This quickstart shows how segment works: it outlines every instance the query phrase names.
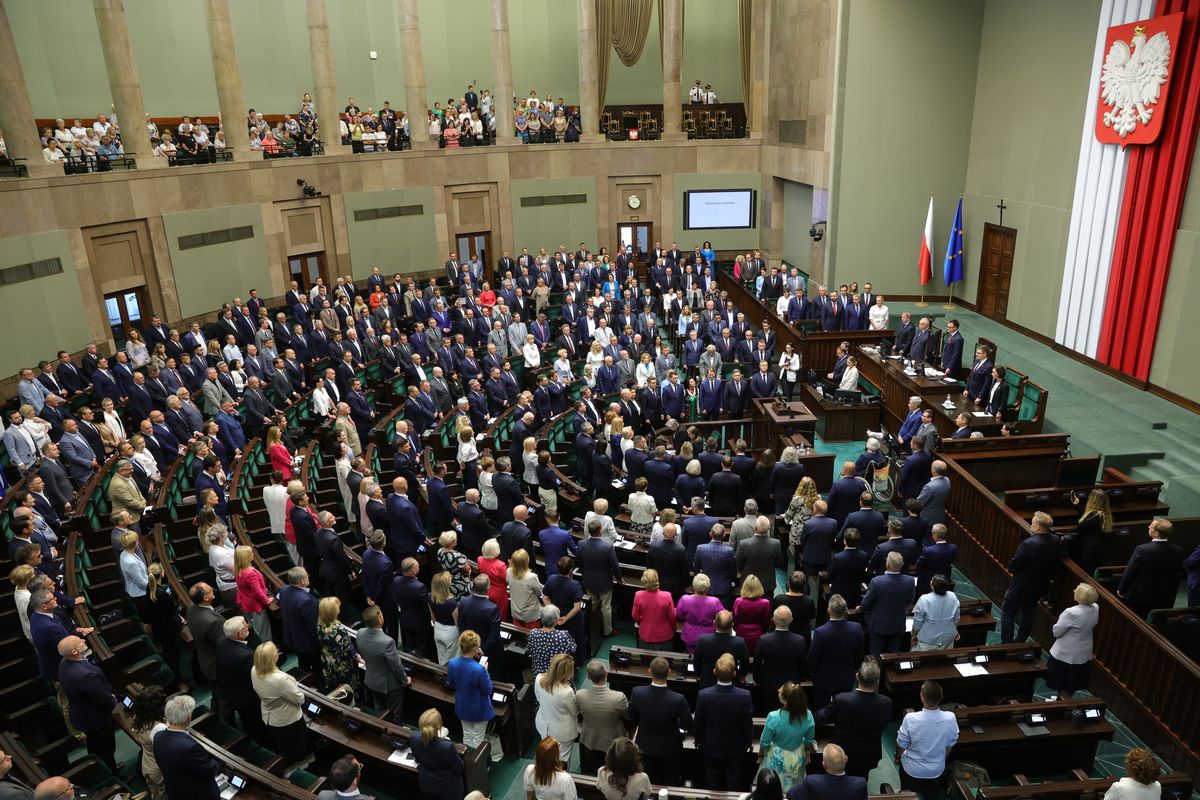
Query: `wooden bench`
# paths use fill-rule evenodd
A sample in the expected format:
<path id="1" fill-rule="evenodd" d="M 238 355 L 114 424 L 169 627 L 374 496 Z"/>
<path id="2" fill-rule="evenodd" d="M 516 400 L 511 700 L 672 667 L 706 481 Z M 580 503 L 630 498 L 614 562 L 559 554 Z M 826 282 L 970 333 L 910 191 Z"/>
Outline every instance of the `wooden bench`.
<path id="1" fill-rule="evenodd" d="M 893 698 L 894 712 L 899 716 L 906 707 L 920 708 L 919 689 L 924 680 L 934 680 L 942 686 L 945 702 L 956 702 L 972 705 L 987 705 L 999 700 L 1019 699 L 1026 702 L 1032 700 L 1035 681 L 1046 673 L 1046 668 L 1041 659 L 1041 646 L 1035 643 L 1021 644 L 1001 644 L 897 654 L 884 654 L 881 658 L 884 691 Z M 964 676 L 958 666 L 982 666 L 987 674 Z M 977 658 L 987 659 L 985 663 L 975 664 Z"/>

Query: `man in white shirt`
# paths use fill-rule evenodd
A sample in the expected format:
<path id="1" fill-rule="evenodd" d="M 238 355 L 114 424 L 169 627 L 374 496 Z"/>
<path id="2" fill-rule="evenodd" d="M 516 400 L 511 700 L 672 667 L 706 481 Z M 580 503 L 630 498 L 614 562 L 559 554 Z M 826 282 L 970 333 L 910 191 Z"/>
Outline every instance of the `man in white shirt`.
<path id="1" fill-rule="evenodd" d="M 690 90 L 689 94 L 690 102 L 693 104 L 700 104 L 704 102 L 706 95 L 701 85 L 701 81 L 697 79 L 694 86 Z"/>
<path id="2" fill-rule="evenodd" d="M 714 90 L 712 89 L 711 84 L 705 85 L 705 104 L 712 105 L 718 102 L 717 96 Z"/>
<path id="3" fill-rule="evenodd" d="M 902 789 L 919 793 L 924 800 L 942 800 L 944 796 L 944 775 L 947 756 L 958 739 L 959 729 L 954 712 L 938 710 L 943 694 L 940 684 L 927 680 L 921 687 L 922 710 L 905 714 L 897 735 L 896 761 L 900 766 L 900 781 Z"/>

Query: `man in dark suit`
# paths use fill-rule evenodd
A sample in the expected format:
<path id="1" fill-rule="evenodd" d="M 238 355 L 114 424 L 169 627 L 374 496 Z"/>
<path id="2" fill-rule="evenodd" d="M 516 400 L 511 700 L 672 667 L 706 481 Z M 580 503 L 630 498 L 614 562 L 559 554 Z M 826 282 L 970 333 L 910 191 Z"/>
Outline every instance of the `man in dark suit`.
<path id="1" fill-rule="evenodd" d="M 221 682 L 218 678 L 216 649 L 223 636 L 224 619 L 212 606 L 215 596 L 213 588 L 201 581 L 190 588 L 189 595 L 192 601 L 186 612 L 186 619 L 193 638 L 196 658 L 201 672 L 209 684 L 212 692 L 212 707 L 224 722 L 232 724 L 234 716 L 234 708 L 224 696 Z M 315 642 L 315 626 L 313 636 Z"/>
<path id="2" fill-rule="evenodd" d="M 887 555 L 892 552 L 899 552 L 905 561 L 901 571 L 907 573 L 910 567 L 917 563 L 920 550 L 920 543 L 904 537 L 904 526 L 902 520 L 898 518 L 888 519 L 887 528 L 888 538 L 883 542 L 879 543 L 870 557 L 869 568 L 872 575 L 879 575 L 883 573 Z"/>
<path id="3" fill-rule="evenodd" d="M 663 528 L 662 539 L 651 544 L 647 554 L 647 567 L 655 570 L 659 573 L 660 588 L 670 593 L 677 602 L 689 585 L 689 568 L 686 555 L 686 551 L 678 541 L 678 526 L 674 523 L 667 523 Z"/>
<path id="4" fill-rule="evenodd" d="M 860 666 L 856 675 L 858 685 L 855 690 L 838 694 L 814 716 L 818 725 L 833 725 L 830 741 L 844 749 L 847 761 L 846 773 L 865 779 L 882 758 L 882 737 L 891 720 L 893 700 L 878 693 L 880 674 L 879 662 L 867 659 Z"/>
<path id="5" fill-rule="evenodd" d="M 912 499 L 918 498 L 922 490 L 931 478 L 932 455 L 925 450 L 925 438 L 920 436 L 915 436 L 910 439 L 911 454 L 904 459 L 897 485 L 897 493 L 901 498 Z"/>
<path id="6" fill-rule="evenodd" d="M 753 702 L 749 690 L 732 685 L 736 669 L 734 656 L 724 652 L 716 661 L 713 671 L 716 684 L 699 690 L 695 716 L 695 741 L 704 754 L 706 787 L 712 790 L 740 791 L 745 788 L 742 772 L 743 760 L 753 741 Z"/>
<path id="7" fill-rule="evenodd" d="M 703 574 L 710 579 L 709 593 L 721 600 L 726 608 L 732 608 L 737 571 L 736 555 L 733 549 L 724 542 L 725 534 L 724 526 L 718 523 L 711 528 L 708 542 L 697 547 L 693 561 L 693 573 Z"/>
<path id="8" fill-rule="evenodd" d="M 353 566 L 346 553 L 346 549 L 341 540 L 333 529 L 336 519 L 331 512 L 324 510 L 318 513 L 318 521 L 319 527 L 316 534 L 316 544 L 320 559 L 320 583 L 323 595 L 349 599 L 351 595 L 351 581 L 354 575 Z"/>
<path id="9" fill-rule="evenodd" d="M 61 658 L 57 676 L 69 705 L 69 715 L 72 725 L 87 736 L 87 751 L 108 766 L 114 775 L 119 771 L 115 759 L 115 721 L 112 716 L 116 701 L 112 688 L 102 669 L 86 659 L 87 643 L 78 636 L 69 635 L 58 643 L 58 653 Z"/>
<path id="10" fill-rule="evenodd" d="M 1031 524 L 1033 534 L 1021 542 L 1008 564 L 1008 568 L 1013 577 L 1002 601 L 1000 630 L 1002 643 L 1025 642 L 1032 630 L 1035 608 L 1038 601 L 1047 595 L 1052 578 L 1057 569 L 1060 555 L 1060 544 L 1058 536 L 1050 531 L 1054 519 L 1047 513 L 1040 511 L 1034 514 Z M 1016 622 L 1016 635 L 1014 640 L 1014 622 Z"/>
<path id="11" fill-rule="evenodd" d="M 746 488 L 740 476 L 732 471 L 732 458 L 727 455 L 722 457 L 720 471 L 713 474 L 709 480 L 708 495 L 710 502 L 712 516 L 727 517 L 737 516 L 742 509 L 746 496 Z"/>
<path id="12" fill-rule="evenodd" d="M 529 516 L 529 508 L 523 504 L 516 506 L 513 510 L 513 519 L 505 523 L 501 529 L 499 541 L 501 548 L 501 559 L 507 562 L 516 551 L 522 549 L 532 558 L 533 554 L 533 537 L 532 532 L 526 523 Z"/>
<path id="13" fill-rule="evenodd" d="M 463 502 L 456 507 L 456 514 L 461 526 L 461 532 L 459 536 L 459 550 L 471 560 L 477 559 L 481 553 L 482 545 L 488 539 L 499 535 L 489 522 L 485 512 L 479 504 L 481 495 L 477 489 L 467 489 Z"/>
<path id="14" fill-rule="evenodd" d="M 754 680 L 759 692 L 758 703 L 759 713 L 764 714 L 779 708 L 778 689 L 789 681 L 799 683 L 803 680 L 807 664 L 807 644 L 803 636 L 790 630 L 793 619 L 792 610 L 784 604 L 775 608 L 773 616 L 774 630 L 765 634 L 760 638 L 755 651 L 753 669 Z"/>
<path id="15" fill-rule="evenodd" d="M 690 511 L 683 521 L 682 530 L 682 543 L 687 551 L 689 562 L 693 561 L 696 549 L 709 540 L 709 535 L 713 527 L 717 523 L 717 519 L 706 512 L 704 506 L 704 498 L 699 496 L 692 498 L 678 498 L 681 502 L 690 504 Z"/>
<path id="16" fill-rule="evenodd" d="M 813 515 L 803 524 L 800 541 L 803 569 L 814 591 L 819 581 L 819 573 L 828 569 L 832 559 L 834 540 L 838 533 L 838 523 L 827 515 L 827 503 L 823 500 L 817 500 L 813 505 Z"/>
<path id="17" fill-rule="evenodd" d="M 216 647 L 216 665 L 217 677 L 223 691 L 224 700 L 237 712 L 243 730 L 256 741 L 265 742 L 266 727 L 262 720 L 261 701 L 253 687 L 251 679 L 254 657 L 254 653 L 248 642 L 250 627 L 244 616 L 234 616 L 222 624 L 222 636 Z"/>
<path id="18" fill-rule="evenodd" d="M 501 679 L 503 671 L 504 649 L 500 633 L 500 618 L 498 606 L 488 598 L 490 579 L 485 575 L 476 575 L 472 582 L 472 593 L 459 601 L 458 626 L 460 633 L 467 630 L 472 630 L 479 636 L 483 653 L 488 657 L 488 670 L 493 679 Z M 426 629 L 430 628 L 426 622 Z"/>
<path id="19" fill-rule="evenodd" d="M 304 567 L 293 567 L 286 572 L 286 584 L 277 595 L 281 611 L 284 650 L 296 654 L 301 668 L 313 671 L 319 668 L 319 647 L 316 637 L 316 629 L 318 613 L 318 601 L 309 593 L 310 578 Z"/>
<path id="20" fill-rule="evenodd" d="M 857 529 L 848 529 L 843 539 L 844 549 L 833 555 L 828 569 L 829 595 L 840 594 L 849 608 L 860 604 L 863 583 L 867 580 L 868 554 L 859 548 L 860 537 Z"/>
<path id="21" fill-rule="evenodd" d="M 384 551 L 386 543 L 386 536 L 382 531 L 376 530 L 367 536 L 367 546 L 362 555 L 362 578 L 363 590 L 366 598 L 381 609 L 384 615 L 383 630 L 395 640 L 398 636 L 398 610 L 396 601 L 391 591 L 395 572 L 393 563 Z"/>
<path id="22" fill-rule="evenodd" d="M 647 493 L 653 497 L 658 508 L 662 509 L 672 506 L 673 488 L 675 477 L 674 470 L 666 460 L 666 451 L 664 446 L 656 446 L 652 458 L 646 461 L 643 468 L 643 473 L 648 482 Z"/>
<path id="23" fill-rule="evenodd" d="M 864 484 L 859 482 L 858 486 L 860 493 L 857 499 L 858 505 L 857 510 L 848 513 L 845 517 L 839 533 L 838 541 L 842 540 L 846 531 L 852 528 L 858 530 L 860 537 L 859 547 L 870 556 L 880 540 L 886 535 L 888 528 L 886 515 L 873 509 L 874 496 L 870 490 L 861 490 Z"/>
<path id="24" fill-rule="evenodd" d="M 928 318 L 922 318 L 914 334 L 908 353 L 910 359 L 918 364 L 924 362 L 932 350 L 934 341 Z"/>
<path id="25" fill-rule="evenodd" d="M 786 795 L 786 800 L 867 800 L 867 778 L 859 776 L 847 774 L 847 755 L 839 745 L 830 742 L 822 749 L 822 762 L 824 773 L 809 773 L 803 782 L 792 787 Z"/>
<path id="26" fill-rule="evenodd" d="M 429 592 L 428 587 L 418 578 L 419 564 L 415 558 L 407 557 L 401 563 L 400 574 L 393 580 L 392 593 L 399 607 L 399 626 L 402 644 L 405 650 L 425 657 L 430 651 L 430 635 L 431 631 L 428 614 Z"/>
<path id="27" fill-rule="evenodd" d="M 898 552 L 890 552 L 885 559 L 886 572 L 872 579 L 860 607 L 870 631 L 870 653 L 877 657 L 885 653 L 896 653 L 902 650 L 906 633 L 906 620 L 907 608 L 915 601 L 915 583 L 912 577 L 901 572 L 904 566 L 904 557 Z"/>
<path id="28" fill-rule="evenodd" d="M 813 710 L 818 710 L 826 706 L 835 694 L 852 690 L 855 670 L 861 664 L 865 649 L 863 627 L 857 622 L 846 621 L 847 605 L 841 595 L 832 595 L 829 600 L 828 609 L 829 620 L 814 631 L 808 658 L 808 664 L 813 683 Z"/>
<path id="29" fill-rule="evenodd" d="M 1150 523 L 1148 530 L 1150 541 L 1136 547 L 1127 564 L 1118 588 L 1118 595 L 1135 611 L 1144 618 L 1154 609 L 1173 607 L 1182 573 L 1184 554 L 1180 547 L 1168 541 L 1172 528 L 1171 522 L 1162 517 L 1156 517 Z"/>
<path id="30" fill-rule="evenodd" d="M 220 790 L 214 779 L 224 768 L 223 763 L 211 757 L 201 744 L 192 737 L 188 730 L 196 702 L 190 695 L 182 694 L 173 697 L 166 703 L 165 716 L 168 727 L 158 732 L 153 739 L 155 757 L 163 776 L 168 800 L 219 800 Z"/>
<path id="31" fill-rule="evenodd" d="M 946 525 L 938 524 L 932 527 L 931 536 L 933 540 L 933 544 L 922 549 L 916 562 L 917 568 L 917 592 L 919 596 L 930 591 L 930 582 L 934 576 L 940 574 L 950 578 L 952 574 L 952 569 L 957 553 L 957 545 L 950 543 L 946 541 L 947 532 Z"/>
<path id="32" fill-rule="evenodd" d="M 845 522 L 848 516 L 861 507 L 860 499 L 867 487 L 865 481 L 855 476 L 855 465 L 853 461 L 844 461 L 841 470 L 841 477 L 833 483 L 827 496 L 828 516 L 835 520 L 840 528 Z"/>
<path id="33" fill-rule="evenodd" d="M 682 785 L 681 759 L 682 755 L 682 738 L 680 731 L 691 730 L 694 718 L 684 696 L 668 688 L 669 663 L 665 658 L 657 657 L 650 662 L 649 670 L 652 681 L 650 685 L 637 686 L 633 688 L 629 705 L 630 717 L 637 726 L 637 746 L 641 750 L 644 767 L 652 783 L 656 785 Z"/>
<path id="34" fill-rule="evenodd" d="M 578 545 L 577 560 L 581 575 L 583 588 L 587 593 L 594 613 L 597 608 L 601 614 L 603 635 L 608 636 L 621 632 L 612 623 L 612 603 L 613 583 L 624 583 L 613 546 L 601 538 L 602 528 L 598 521 L 594 520 L 588 524 L 586 539 Z"/>
<path id="35" fill-rule="evenodd" d="M 493 488 L 497 497 L 497 512 L 499 519 L 505 522 L 513 520 L 513 508 L 525 504 L 525 496 L 517 480 L 512 473 L 512 460 L 506 456 L 502 456 L 495 461 L 496 471 L 493 477 Z"/>
<path id="36" fill-rule="evenodd" d="M 958 378 L 962 369 L 962 358 L 964 343 L 964 339 L 959 330 L 959 323 L 957 319 L 947 321 L 947 335 L 943 347 L 941 357 L 941 367 L 948 377 Z"/>
<path id="37" fill-rule="evenodd" d="M 374 698 L 376 708 L 390 710 L 392 720 L 397 721 L 401 718 L 406 687 L 411 684 L 411 679 L 407 674 L 398 653 L 395 640 L 383 631 L 384 615 L 378 605 L 368 607 L 362 614 L 363 624 L 356 638 L 356 649 L 364 660 L 366 669 L 364 683 Z"/>
<path id="38" fill-rule="evenodd" d="M 975 351 L 975 360 L 966 378 L 966 387 L 963 392 L 963 396 L 972 400 L 978 405 L 985 404 L 990 395 L 993 363 L 989 356 L 989 349 L 981 344 Z"/>
<path id="39" fill-rule="evenodd" d="M 712 686 L 717 682 L 714 672 L 719 656 L 730 653 L 735 662 L 736 672 L 739 681 L 749 671 L 750 663 L 749 651 L 744 640 L 733 633 L 733 614 L 727 610 L 717 613 L 714 622 L 715 632 L 701 636 L 697 641 L 693 657 L 693 663 L 701 688 Z"/>

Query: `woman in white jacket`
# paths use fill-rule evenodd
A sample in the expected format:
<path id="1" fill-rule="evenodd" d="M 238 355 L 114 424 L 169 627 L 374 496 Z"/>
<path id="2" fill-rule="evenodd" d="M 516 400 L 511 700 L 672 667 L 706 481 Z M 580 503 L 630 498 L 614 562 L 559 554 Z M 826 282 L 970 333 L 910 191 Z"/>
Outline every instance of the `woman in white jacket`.
<path id="1" fill-rule="evenodd" d="M 552 737 L 559 742 L 560 761 L 567 766 L 575 749 L 579 728 L 578 718 L 579 710 L 575 690 L 571 683 L 575 670 L 572 656 L 562 652 L 552 659 L 546 672 L 536 677 L 534 681 L 535 697 L 539 705 L 535 720 L 535 726 L 540 737 Z"/>

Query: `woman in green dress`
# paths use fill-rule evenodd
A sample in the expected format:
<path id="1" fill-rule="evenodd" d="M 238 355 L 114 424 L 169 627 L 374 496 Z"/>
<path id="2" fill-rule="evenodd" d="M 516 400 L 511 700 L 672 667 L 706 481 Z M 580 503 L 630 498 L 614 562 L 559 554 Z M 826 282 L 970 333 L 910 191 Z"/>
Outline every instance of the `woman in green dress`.
<path id="1" fill-rule="evenodd" d="M 322 677 L 322 690 L 326 693 L 343 684 L 351 685 L 356 698 L 362 698 L 362 689 L 358 664 L 358 656 L 350 630 L 338 621 L 341 605 L 340 599 L 335 596 L 323 597 L 318 606 L 317 640 L 319 645 Z"/>
<path id="2" fill-rule="evenodd" d="M 760 752 L 763 756 L 762 767 L 774 770 L 779 777 L 785 793 L 793 786 L 803 782 L 806 775 L 806 747 L 815 740 L 815 726 L 813 717 L 807 706 L 807 701 L 803 688 L 795 682 L 788 682 L 780 688 L 778 694 L 781 706 L 767 716 L 760 742 Z"/>

